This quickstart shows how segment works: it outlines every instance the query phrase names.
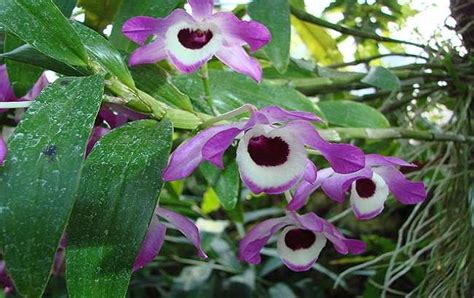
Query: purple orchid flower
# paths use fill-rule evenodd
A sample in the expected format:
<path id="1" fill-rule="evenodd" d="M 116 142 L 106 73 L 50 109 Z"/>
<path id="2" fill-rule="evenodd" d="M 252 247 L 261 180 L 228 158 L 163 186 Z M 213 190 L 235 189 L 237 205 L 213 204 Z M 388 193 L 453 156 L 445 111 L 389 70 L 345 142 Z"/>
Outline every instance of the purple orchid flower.
<path id="1" fill-rule="evenodd" d="M 269 42 L 271 38 L 269 30 L 263 25 L 255 21 L 241 21 L 234 14 L 227 12 L 218 12 L 213 14 L 213 0 L 187 0 L 192 9 L 192 15 L 181 9 L 177 9 L 165 18 L 155 18 L 142 16 L 131 18 L 123 25 L 122 32 L 128 38 L 142 46 L 134 51 L 130 57 L 129 64 L 134 65 L 152 63 L 167 59 L 180 71 L 184 73 L 194 72 L 215 55 L 221 61 L 235 71 L 249 76 L 259 82 L 262 76 L 262 69 L 257 60 L 249 56 L 241 46 L 248 44 L 252 52 L 261 48 Z M 149 44 L 144 43 L 153 35 L 153 39 Z"/>
<path id="2" fill-rule="evenodd" d="M 386 157 L 375 154 L 368 154 L 366 157 L 366 166 L 362 169 L 356 172 L 349 174 L 342 174 L 336 173 L 330 168 L 324 169 L 319 171 L 315 183 L 301 182 L 296 191 L 293 199 L 289 204 L 287 208 L 293 211 L 300 209 L 304 206 L 310 194 L 320 187 L 332 199 L 338 202 L 343 202 L 347 191 L 351 188 L 350 202 L 354 213 L 357 219 L 364 220 L 373 218 L 380 214 L 384 208 L 384 204 L 390 192 L 401 204 L 416 204 L 425 200 L 427 195 L 423 182 L 412 182 L 406 179 L 397 167 L 416 167 L 416 165 L 408 163 L 396 157 Z"/>
<path id="3" fill-rule="evenodd" d="M 260 193 L 277 194 L 286 191 L 296 184 L 302 178 L 312 184 L 316 179 L 317 168 L 307 157 L 305 145 L 320 151 L 338 173 L 351 173 L 359 170 L 364 167 L 365 161 L 363 152 L 357 147 L 346 144 L 333 144 L 326 141 L 321 137 L 310 121 L 322 121 L 312 113 L 299 111 L 287 111 L 275 106 L 270 106 L 259 110 L 253 109 L 251 118 L 247 121 L 211 127 L 201 132 L 194 137 L 179 146 L 173 153 L 162 177 L 164 181 L 178 180 L 189 176 L 201 162 L 207 161 L 219 168 L 223 168 L 223 157 L 224 153 L 236 138 L 240 139 L 237 150 L 236 158 L 242 180 L 253 193 Z"/>
<path id="4" fill-rule="evenodd" d="M 38 80 L 27 94 L 20 98 L 16 97 L 10 83 L 6 67 L 6 65 L 0 65 L 0 102 L 30 101 L 34 100 L 40 93 L 49 83 L 45 75 L 43 73 Z M 2 165 L 6 157 L 8 151 L 5 141 L 0 134 L 0 165 Z M 5 112 L 7 109 L 0 109 L 0 113 Z"/>
<path id="5" fill-rule="evenodd" d="M 196 225 L 189 219 L 179 214 L 163 208 L 159 207 L 155 209 L 155 213 L 149 226 L 148 231 L 143 242 L 142 247 L 137 257 L 133 266 L 133 271 L 136 271 L 151 262 L 159 253 L 165 239 L 166 227 L 164 224 L 159 221 L 159 216 L 165 219 L 178 230 L 196 247 L 198 255 L 202 258 L 207 258 L 207 256 L 201 248 L 199 231 Z"/>
<path id="6" fill-rule="evenodd" d="M 274 234 L 283 229 L 279 236 L 277 244 L 277 251 L 284 264 L 290 269 L 294 271 L 306 271 L 310 269 L 318 259 L 320 253 L 325 246 L 328 239 L 332 243 L 336 251 L 341 254 L 360 254 L 364 252 L 366 247 L 365 243 L 359 240 L 348 239 L 343 236 L 332 224 L 313 213 L 309 213 L 302 215 L 292 212 L 288 212 L 286 216 L 266 220 L 253 227 L 244 237 L 240 242 L 240 259 L 251 264 L 259 264 L 261 260 L 260 252 Z"/>
<path id="7" fill-rule="evenodd" d="M 3 288 L 4 293 L 6 294 L 11 293 L 14 291 L 14 287 L 13 283 L 8 274 L 5 267 L 5 263 L 2 259 L 0 262 L 0 284 Z"/>

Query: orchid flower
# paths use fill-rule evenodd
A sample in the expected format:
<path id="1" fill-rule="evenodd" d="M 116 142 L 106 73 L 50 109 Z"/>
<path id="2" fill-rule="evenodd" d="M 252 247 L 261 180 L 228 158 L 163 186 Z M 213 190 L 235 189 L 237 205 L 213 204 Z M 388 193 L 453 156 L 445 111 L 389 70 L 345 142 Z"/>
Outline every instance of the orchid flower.
<path id="1" fill-rule="evenodd" d="M 40 93 L 49 83 L 44 74 L 42 74 L 38 80 L 27 94 L 20 98 L 16 97 L 10 83 L 6 67 L 5 65 L 0 65 L 0 102 L 33 101 Z M 2 165 L 6 157 L 8 151 L 5 141 L 0 134 L 0 165 Z M 0 113 L 5 112 L 5 109 L 0 109 Z"/>
<path id="2" fill-rule="evenodd" d="M 239 139 L 236 158 L 242 180 L 252 192 L 274 194 L 285 192 L 302 179 L 312 183 L 316 180 L 317 168 L 307 157 L 305 145 L 320 151 L 324 157 L 328 160 L 336 172 L 345 174 L 357 171 L 364 167 L 364 154 L 359 148 L 346 144 L 333 144 L 326 141 L 321 137 L 311 122 L 321 120 L 311 113 L 299 111 L 288 111 L 276 106 L 269 106 L 259 110 L 253 108 L 250 120 L 210 127 L 179 146 L 172 154 L 169 163 L 162 176 L 163 180 L 168 181 L 181 179 L 190 175 L 202 161 L 207 161 L 222 169 L 224 152 L 230 147 L 235 139 Z"/>
<path id="3" fill-rule="evenodd" d="M 346 239 L 332 224 L 313 213 L 309 213 L 302 215 L 292 212 L 287 212 L 286 216 L 266 220 L 253 227 L 244 237 L 240 242 L 240 259 L 251 264 L 259 264 L 261 260 L 260 252 L 274 234 L 283 229 L 279 236 L 277 244 L 277 251 L 284 264 L 290 269 L 294 271 L 306 271 L 310 269 L 318 259 L 320 253 L 325 246 L 328 239 L 332 243 L 336 251 L 341 254 L 362 254 L 365 250 L 366 244 L 359 240 Z"/>
<path id="4" fill-rule="evenodd" d="M 159 217 L 162 217 L 178 230 L 196 247 L 198 255 L 202 258 L 207 258 L 207 256 L 201 248 L 199 231 L 196 225 L 189 219 L 179 214 L 163 208 L 157 207 L 142 245 L 142 247 L 137 257 L 133 266 L 133 271 L 136 271 L 151 262 L 159 253 L 165 239 L 166 227 L 163 223 L 160 222 Z"/>
<path id="5" fill-rule="evenodd" d="M 5 267 L 5 263 L 2 259 L 0 262 L 0 286 L 4 287 L 3 288 L 4 293 L 6 294 L 10 293 L 14 291 L 14 287 L 13 283 L 8 274 Z"/>
<path id="6" fill-rule="evenodd" d="M 427 194 L 423 182 L 412 182 L 406 179 L 403 174 L 399 171 L 398 167 L 416 167 L 416 165 L 408 163 L 396 157 L 386 157 L 375 154 L 368 154 L 366 157 L 366 166 L 362 169 L 356 172 L 349 174 L 338 174 L 329 168 L 318 171 L 318 177 L 313 184 L 302 181 L 298 187 L 292 200 L 289 204 L 287 208 L 293 211 L 297 210 L 304 206 L 310 194 L 320 187 L 332 199 L 338 202 L 344 201 L 346 192 L 351 188 L 350 200 L 353 211 L 357 219 L 362 220 L 374 218 L 382 212 L 384 208 L 384 204 L 390 192 L 401 204 L 416 204 L 426 199 Z"/>
<path id="7" fill-rule="evenodd" d="M 269 42 L 271 38 L 269 30 L 263 25 L 254 21 L 241 21 L 233 14 L 229 12 L 219 12 L 212 14 L 214 0 L 188 0 L 192 10 L 191 15 L 182 9 L 177 9 L 165 18 L 155 18 L 143 16 L 134 17 L 125 22 L 122 31 L 125 36 L 141 46 L 131 54 L 129 61 L 130 65 L 153 63 L 167 59 L 180 71 L 184 73 L 194 72 L 215 55 L 221 61 L 235 71 L 251 77 L 259 82 L 262 76 L 262 70 L 257 60 L 249 56 L 241 46 L 249 45 L 252 52 L 258 50 Z M 152 42 L 145 44 L 150 36 L 153 36 Z"/>

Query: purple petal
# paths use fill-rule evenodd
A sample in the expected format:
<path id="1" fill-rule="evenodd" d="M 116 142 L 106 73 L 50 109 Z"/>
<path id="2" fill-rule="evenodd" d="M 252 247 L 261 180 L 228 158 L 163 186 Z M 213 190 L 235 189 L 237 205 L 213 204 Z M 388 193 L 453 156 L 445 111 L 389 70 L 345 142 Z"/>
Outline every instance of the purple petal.
<path id="1" fill-rule="evenodd" d="M 3 163 L 7 155 L 8 151 L 7 145 L 6 145 L 5 141 L 4 141 L 2 136 L 0 134 L 0 165 L 3 165 Z"/>
<path id="2" fill-rule="evenodd" d="M 340 203 L 344 201 L 346 192 L 348 191 L 354 181 L 361 178 L 368 178 L 372 177 L 372 171 L 370 167 L 366 167 L 358 171 L 350 174 L 342 174 L 334 173 L 326 179 L 322 181 L 322 188 L 328 197 Z"/>
<path id="3" fill-rule="evenodd" d="M 387 184 L 391 192 L 398 201 L 403 204 L 416 204 L 425 200 L 427 196 L 426 190 L 423 182 L 412 182 L 406 179 L 402 173 L 395 168 L 383 166 L 381 167 L 374 168 L 374 172 L 375 172 L 381 176 Z"/>
<path id="4" fill-rule="evenodd" d="M 296 184 L 296 183 L 302 178 L 298 176 L 286 183 L 285 184 L 272 187 L 262 187 L 253 181 L 250 177 L 246 176 L 240 172 L 240 174 L 241 178 L 244 183 L 253 193 L 257 194 L 261 193 L 272 194 L 280 194 L 288 190 Z"/>
<path id="5" fill-rule="evenodd" d="M 307 162 L 303 178 L 304 178 L 305 181 L 311 184 L 313 184 L 316 182 L 317 176 L 317 168 L 313 162 L 311 160 L 307 159 Z"/>
<path id="6" fill-rule="evenodd" d="M 201 247 L 201 242 L 198 228 L 192 221 L 185 217 L 179 214 L 163 208 L 157 208 L 156 213 L 160 216 L 164 218 L 174 226 L 196 247 L 198 255 L 202 258 L 207 258 L 207 256 L 204 252 Z"/>
<path id="7" fill-rule="evenodd" d="M 307 213 L 305 214 L 300 216 L 295 214 L 296 216 L 294 217 L 297 222 L 303 227 L 308 230 L 310 230 L 314 232 L 319 233 L 323 232 L 326 221 L 318 216 L 314 213 Z"/>
<path id="8" fill-rule="evenodd" d="M 360 254 L 364 252 L 366 246 L 363 242 L 359 240 L 347 239 L 337 230 L 335 226 L 330 223 L 326 221 L 325 229 L 324 234 L 328 240 L 332 242 L 335 249 L 338 253 L 343 254 L 349 254 L 347 253 L 356 254 Z"/>
<path id="9" fill-rule="evenodd" d="M 165 239 L 166 227 L 164 224 L 160 223 L 157 216 L 154 214 L 152 220 L 150 224 L 141 248 L 137 256 L 133 265 L 133 270 L 134 272 L 144 267 L 149 263 L 153 261 L 160 251 Z"/>
<path id="10" fill-rule="evenodd" d="M 150 17 L 142 16 L 135 17 L 130 19 L 125 22 L 122 28 L 122 32 L 126 37 L 135 42 L 141 45 L 144 45 L 146 41 L 151 35 L 155 35 L 163 39 L 167 31 L 170 26 L 177 23 L 181 21 L 194 23 L 195 21 L 187 12 L 181 9 L 175 9 L 170 15 L 165 18 L 154 18 Z"/>
<path id="11" fill-rule="evenodd" d="M 152 42 L 137 49 L 131 54 L 129 58 L 129 62 L 128 62 L 130 66 L 144 64 L 149 64 L 157 62 L 163 60 L 167 58 L 167 53 L 164 40 L 158 38 Z"/>
<path id="12" fill-rule="evenodd" d="M 202 150 L 207 141 L 217 134 L 225 130 L 234 129 L 236 124 L 230 124 L 228 125 L 224 125 L 212 127 L 205 130 L 179 146 L 172 154 L 169 163 L 162 176 L 163 181 L 170 181 L 182 179 L 190 175 L 203 160 Z"/>
<path id="13" fill-rule="evenodd" d="M 204 57 L 200 60 L 192 64 L 187 64 L 184 62 L 180 61 L 178 57 L 174 54 L 168 51 L 168 55 L 172 64 L 176 67 L 176 69 L 183 73 L 187 74 L 195 72 L 205 63 L 212 58 L 212 55 L 208 55 Z"/>
<path id="14" fill-rule="evenodd" d="M 13 291 L 13 283 L 9 276 L 8 275 L 5 265 L 5 262 L 2 260 L 0 260 L 0 284 L 3 288 L 5 293 L 9 293 Z"/>
<path id="15" fill-rule="evenodd" d="M 235 127 L 220 132 L 211 137 L 203 146 L 202 153 L 203 159 L 210 162 L 220 169 L 224 169 L 223 158 L 225 152 L 233 142 L 236 136 L 241 133 L 242 129 L 243 128 Z"/>
<path id="16" fill-rule="evenodd" d="M 357 219 L 358 220 L 368 220 L 376 217 L 380 214 L 381 214 L 384 208 L 384 205 L 382 205 L 370 212 L 364 212 L 360 211 L 358 207 L 354 204 L 351 205 L 351 206 L 355 216 Z"/>
<path id="17" fill-rule="evenodd" d="M 47 79 L 45 74 L 42 74 L 29 92 L 19 100 L 23 100 L 28 101 L 34 100 L 37 96 L 38 97 L 42 90 L 48 86 L 49 85 L 49 81 Z"/>
<path id="18" fill-rule="evenodd" d="M 213 10 L 214 0 L 187 0 L 191 7 L 192 11 L 193 18 L 194 17 L 198 19 L 202 19 L 207 17 L 211 15 Z"/>
<path id="19" fill-rule="evenodd" d="M 86 157 L 91 152 L 94 146 L 100 138 L 101 138 L 110 131 L 110 129 L 98 126 L 95 126 L 92 133 L 91 137 L 89 139 L 86 150 Z"/>
<path id="20" fill-rule="evenodd" d="M 299 185 L 297 186 L 295 194 L 294 193 L 293 198 L 288 205 L 287 209 L 291 211 L 295 211 L 301 209 L 306 203 L 310 195 L 317 189 L 321 186 L 321 182 L 325 180 L 329 176 L 333 173 L 332 168 L 328 168 L 318 171 L 316 182 L 312 183 L 308 183 L 306 180 L 301 181 Z"/>
<path id="21" fill-rule="evenodd" d="M 343 174 L 353 173 L 361 169 L 365 166 L 365 156 L 361 149 L 355 146 L 347 144 L 335 144 L 325 141 L 319 134 L 310 122 L 301 120 L 296 120 L 287 124 L 288 129 L 292 129 L 301 139 L 304 143 L 320 151 L 323 155 L 330 163 L 335 172 Z"/>
<path id="22" fill-rule="evenodd" d="M 103 105 L 99 111 L 99 116 L 112 128 L 116 128 L 121 126 L 125 124 L 130 120 L 138 120 L 147 118 L 147 116 L 143 114 L 133 111 L 123 106 L 116 104 L 108 103 Z"/>
<path id="23" fill-rule="evenodd" d="M 17 99 L 12 88 L 11 87 L 7 72 L 6 65 L 0 65 L 0 102 L 7 102 L 16 101 Z M 0 113 L 6 111 L 6 109 L 0 109 Z"/>
<path id="24" fill-rule="evenodd" d="M 300 111 L 288 111 L 281 108 L 277 106 L 267 106 L 267 107 L 260 109 L 259 112 L 267 117 L 271 123 L 286 122 L 297 120 L 302 120 L 320 122 L 324 121 L 312 113 L 308 112 Z"/>
<path id="25" fill-rule="evenodd" d="M 366 157 L 366 164 L 370 166 L 394 166 L 413 167 L 417 167 L 417 165 L 410 163 L 396 157 L 377 155 L 379 154 L 367 154 Z"/>
<path id="26" fill-rule="evenodd" d="M 226 43 L 236 46 L 241 46 L 247 43 L 250 47 L 251 51 L 255 51 L 266 45 L 271 39 L 270 31 L 262 24 L 255 21 L 243 21 L 239 19 L 233 14 L 229 12 L 220 12 L 211 16 L 208 20 L 216 24 L 223 34 Z"/>
<path id="27" fill-rule="evenodd" d="M 285 226 L 292 223 L 291 222 L 286 215 L 283 217 L 275 218 L 266 220 L 258 224 L 251 229 L 242 239 L 239 244 L 239 258 L 243 261 L 245 261 L 251 264 L 259 264 L 261 261 L 260 251 L 266 244 L 273 234 Z"/>
<path id="28" fill-rule="evenodd" d="M 224 46 L 214 55 L 233 70 L 248 76 L 252 78 L 259 83 L 262 77 L 262 68 L 257 60 L 249 56 L 241 46 Z"/>

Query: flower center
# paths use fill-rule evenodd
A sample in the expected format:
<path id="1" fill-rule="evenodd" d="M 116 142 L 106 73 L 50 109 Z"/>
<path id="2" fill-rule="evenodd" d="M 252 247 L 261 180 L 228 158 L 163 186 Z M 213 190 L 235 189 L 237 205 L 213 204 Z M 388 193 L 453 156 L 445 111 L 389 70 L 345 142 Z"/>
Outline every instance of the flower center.
<path id="1" fill-rule="evenodd" d="M 302 229 L 293 229 L 288 232 L 285 236 L 285 242 L 286 246 L 293 250 L 306 249 L 312 246 L 316 239 L 316 235 L 311 231 Z"/>
<path id="2" fill-rule="evenodd" d="M 269 138 L 265 136 L 261 135 L 261 136 L 250 138 L 248 146 L 248 151 L 250 156 L 255 163 L 260 166 L 277 166 L 282 164 L 286 162 L 288 158 L 289 152 L 289 145 L 283 140 L 279 137 Z"/>
<path id="3" fill-rule="evenodd" d="M 185 47 L 189 49 L 200 49 L 202 48 L 212 39 L 213 35 L 212 31 L 208 30 L 204 31 L 199 29 L 195 30 L 194 30 L 187 28 L 179 31 L 178 36 L 178 38 L 181 44 Z"/>
<path id="4" fill-rule="evenodd" d="M 376 188 L 376 184 L 374 183 L 372 179 L 364 178 L 356 181 L 356 190 L 360 198 L 369 198 L 373 196 L 375 192 Z"/>

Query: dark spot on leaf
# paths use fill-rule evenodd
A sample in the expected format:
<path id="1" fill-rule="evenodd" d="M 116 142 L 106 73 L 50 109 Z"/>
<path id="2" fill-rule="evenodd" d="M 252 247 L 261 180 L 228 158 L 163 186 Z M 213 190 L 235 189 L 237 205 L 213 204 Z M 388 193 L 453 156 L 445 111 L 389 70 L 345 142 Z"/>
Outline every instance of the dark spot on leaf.
<path id="1" fill-rule="evenodd" d="M 65 79 L 61 79 L 63 80 L 59 81 L 59 84 L 62 86 L 66 86 L 70 84 L 71 82 L 71 80 Z"/>
<path id="2" fill-rule="evenodd" d="M 55 145 L 47 145 L 43 150 L 42 152 L 46 158 L 47 157 L 50 161 L 54 161 L 56 157 L 57 151 L 57 149 Z"/>

